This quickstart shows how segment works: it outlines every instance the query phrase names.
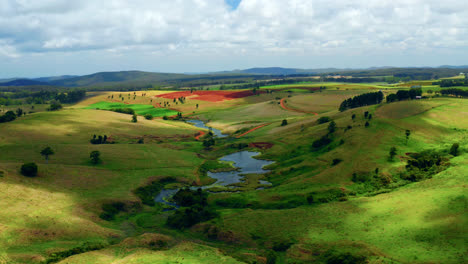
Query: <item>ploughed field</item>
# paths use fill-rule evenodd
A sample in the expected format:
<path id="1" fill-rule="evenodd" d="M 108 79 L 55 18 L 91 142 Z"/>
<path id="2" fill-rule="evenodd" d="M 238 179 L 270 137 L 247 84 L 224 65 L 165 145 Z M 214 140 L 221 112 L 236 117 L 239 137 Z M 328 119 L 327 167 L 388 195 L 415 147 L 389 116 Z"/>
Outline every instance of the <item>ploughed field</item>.
<path id="1" fill-rule="evenodd" d="M 33 113 L 0 125 L 0 263 L 396 263 L 463 263 L 467 261 L 466 212 L 466 176 L 468 172 L 468 106 L 466 99 L 434 96 L 424 93 L 427 99 L 377 104 L 339 111 L 340 102 L 356 95 L 383 90 L 386 95 L 401 89 L 370 84 L 323 83 L 263 87 L 255 93 L 251 90 L 102 92 L 90 94 L 85 100 L 58 111 Z M 248 173 L 244 166 L 221 158 L 241 151 L 245 153 L 259 152 L 265 166 L 262 174 Z M 20 174 L 21 164 L 34 161 L 38 166 L 37 177 L 26 177 Z M 178 196 L 164 198 L 167 203 L 154 202 L 161 190 L 186 190 Z M 221 131 L 226 137 L 211 136 L 209 128 L 194 125 L 187 120 L 196 120 Z M 110 111 L 121 108 L 132 108 L 139 117 L 132 123 L 132 115 Z M 90 152 L 100 151 L 101 163 L 93 164 L 90 159 Z M 39 152 L 49 145 L 54 151 L 47 161 Z M 106 144 L 91 144 L 94 135 L 107 137 Z M 209 175 L 225 175 L 221 185 Z M 459 143 L 459 151 L 453 154 L 453 143 Z M 389 152 L 393 146 L 396 150 L 391 160 Z M 143 118 L 150 113 L 155 119 Z"/>

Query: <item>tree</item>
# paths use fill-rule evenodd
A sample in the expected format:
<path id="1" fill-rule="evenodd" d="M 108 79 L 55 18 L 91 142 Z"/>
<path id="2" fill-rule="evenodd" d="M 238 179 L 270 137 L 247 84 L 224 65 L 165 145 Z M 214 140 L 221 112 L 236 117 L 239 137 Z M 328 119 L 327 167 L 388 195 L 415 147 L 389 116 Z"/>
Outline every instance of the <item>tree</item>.
<path id="1" fill-rule="evenodd" d="M 336 123 L 333 121 L 332 121 L 329 123 L 328 130 L 330 134 L 336 131 Z"/>
<path id="2" fill-rule="evenodd" d="M 47 147 L 43 149 L 40 153 L 45 158 L 46 162 L 47 163 L 48 163 L 49 157 L 49 156 L 54 154 L 54 152 L 48 145 Z"/>
<path id="3" fill-rule="evenodd" d="M 60 102 L 53 100 L 52 100 L 48 109 L 46 110 L 51 111 L 56 111 L 61 109 L 62 108 L 62 104 L 61 106 Z"/>
<path id="4" fill-rule="evenodd" d="M 397 153 L 397 151 L 396 147 L 391 147 L 389 153 L 389 161 L 393 161 L 394 157 Z"/>
<path id="5" fill-rule="evenodd" d="M 95 150 L 94 152 L 93 150 L 90 154 L 91 163 L 93 164 L 97 164 L 101 162 L 100 156 L 100 152 Z"/>
<path id="6" fill-rule="evenodd" d="M 148 120 L 152 120 L 153 118 L 153 116 L 152 115 L 148 113 L 147 115 L 146 113 L 144 117 Z"/>
<path id="7" fill-rule="evenodd" d="M 366 120 L 365 127 L 367 127 L 371 124 L 367 121 Z"/>
<path id="8" fill-rule="evenodd" d="M 288 123 L 286 119 L 283 119 L 281 125 L 282 126 L 286 126 Z"/>
<path id="9" fill-rule="evenodd" d="M 16 115 L 19 117 L 21 117 L 23 114 L 23 110 L 20 108 L 19 107 L 16 111 Z"/>
<path id="10" fill-rule="evenodd" d="M 137 115 L 135 114 L 133 114 L 131 122 L 132 122 L 136 123 L 137 121 Z"/>
<path id="11" fill-rule="evenodd" d="M 458 154 L 459 150 L 459 145 L 458 143 L 455 143 L 451 146 L 450 150 L 450 154 L 454 156 L 458 156 L 459 152 Z"/>
<path id="12" fill-rule="evenodd" d="M 352 114 L 351 118 L 353 119 L 351 120 L 354 120 L 356 116 L 356 114 Z"/>
<path id="13" fill-rule="evenodd" d="M 28 177 L 33 177 L 37 176 L 38 168 L 38 166 L 34 163 L 26 163 L 21 166 L 21 174 Z"/>
<path id="14" fill-rule="evenodd" d="M 407 145 L 409 138 L 411 134 L 410 130 L 406 130 L 405 132 L 406 138 L 406 145 Z"/>

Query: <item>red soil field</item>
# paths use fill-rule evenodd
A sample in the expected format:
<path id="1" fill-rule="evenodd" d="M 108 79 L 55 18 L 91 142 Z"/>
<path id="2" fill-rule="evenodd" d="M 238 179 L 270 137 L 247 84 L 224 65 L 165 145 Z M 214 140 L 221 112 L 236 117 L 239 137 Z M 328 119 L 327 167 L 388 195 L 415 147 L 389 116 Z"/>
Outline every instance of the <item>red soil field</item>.
<path id="1" fill-rule="evenodd" d="M 168 99 L 172 99 L 182 97 L 186 97 L 192 99 L 213 102 L 218 102 L 226 100 L 230 100 L 240 98 L 247 97 L 255 94 L 250 90 L 245 90 L 243 91 L 192 91 L 194 92 L 186 91 L 175 92 L 158 95 L 155 97 L 159 97 Z M 257 91 L 257 93 L 264 93 L 264 91 Z"/>

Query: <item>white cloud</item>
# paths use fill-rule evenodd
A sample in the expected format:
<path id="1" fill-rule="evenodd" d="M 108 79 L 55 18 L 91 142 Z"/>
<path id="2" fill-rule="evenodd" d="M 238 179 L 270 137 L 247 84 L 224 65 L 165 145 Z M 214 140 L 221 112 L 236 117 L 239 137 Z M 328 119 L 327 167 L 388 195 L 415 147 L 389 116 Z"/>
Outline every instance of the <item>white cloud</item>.
<path id="1" fill-rule="evenodd" d="M 103 53 L 127 53 L 138 52 L 152 54 L 223 54 L 227 56 L 238 53 L 254 56 L 274 56 L 278 53 L 296 55 L 306 53 L 311 56 L 327 53 L 346 54 L 350 52 L 365 54 L 370 50 L 384 50 L 388 53 L 404 50 L 463 48 L 468 48 L 468 2 L 456 0 L 381 0 L 377 1 L 361 0 L 243 0 L 234 12 L 223 0 L 162 0 L 156 1 L 134 0 L 99 1 L 85 0 L 76 1 L 60 0 L 0 0 L 0 56 L 25 56 L 29 54 L 59 52 L 78 53 L 93 50 Z"/>

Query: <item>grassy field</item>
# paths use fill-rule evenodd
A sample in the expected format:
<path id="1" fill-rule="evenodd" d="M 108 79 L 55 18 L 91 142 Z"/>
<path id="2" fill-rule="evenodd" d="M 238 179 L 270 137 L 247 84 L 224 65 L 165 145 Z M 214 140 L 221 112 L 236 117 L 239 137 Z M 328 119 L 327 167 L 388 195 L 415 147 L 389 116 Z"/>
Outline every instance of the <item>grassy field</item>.
<path id="1" fill-rule="evenodd" d="M 108 110 L 113 110 L 118 109 L 129 108 L 134 110 L 136 114 L 141 115 L 145 115 L 149 114 L 154 117 L 169 116 L 177 115 L 177 111 L 172 110 L 163 108 L 156 108 L 152 105 L 132 104 L 116 103 L 104 102 L 100 102 L 88 106 L 87 109 Z"/>
<path id="2" fill-rule="evenodd" d="M 71 256 L 57 263 L 267 263 L 321 263 L 332 263 L 333 258 L 346 256 L 363 257 L 369 263 L 463 263 L 467 261 L 466 214 L 466 176 L 468 169 L 468 105 L 465 99 L 441 97 L 368 106 L 338 112 L 338 106 L 344 99 L 370 91 L 395 92 L 394 88 L 371 84 L 313 83 L 262 88 L 280 90 L 253 96 L 220 102 L 205 102 L 189 99 L 183 104 L 153 96 L 170 91 L 153 91 L 129 93 L 111 92 L 92 93 L 84 100 L 60 111 L 31 113 L 12 122 L 0 124 L 0 206 L 5 209 L 0 212 L 0 263 L 42 263 L 54 253 L 80 247 L 84 242 L 102 245 L 99 249 Z M 217 210 L 219 217 L 183 230 L 170 229 L 165 223 L 172 212 L 163 210 L 163 205 L 142 205 L 133 190 L 162 178 L 171 177 L 177 180 L 171 187 L 208 184 L 214 181 L 199 170 L 208 162 L 215 164 L 216 159 L 239 150 L 242 144 L 248 150 L 262 151 L 261 158 L 275 160 L 274 164 L 267 166 L 272 171 L 264 176 L 248 175 L 240 192 L 210 193 L 207 205 Z M 213 148 L 204 148 L 202 142 L 194 139 L 200 129 L 181 121 L 139 118 L 137 123 L 131 123 L 129 115 L 95 109 L 106 109 L 132 107 L 138 114 L 169 115 L 169 111 L 208 121 L 209 125 L 234 136 L 217 140 Z M 417 153 L 428 149 L 439 151 L 447 160 L 447 168 L 418 183 L 401 180 L 410 153 Z M 129 208 L 111 221 L 101 220 L 102 204 L 119 201 Z M 314 148 L 312 143 L 327 134 L 329 123 L 318 124 L 317 120 L 325 115 L 336 122 L 336 130 L 327 136 L 332 142 L 321 148 Z M 34 179 L 20 175 L 20 165 L 26 162 L 36 162 L 40 172 Z M 389 180 L 389 184 L 373 187 L 367 182 L 353 182 L 353 174 L 370 175 L 379 180 Z M 106 135 L 113 144 L 94 145 L 89 142 L 93 135 Z M 92 150 L 100 150 L 102 163 L 95 165 L 90 162 L 89 155 Z M 39 152 L 48 145 L 55 151 L 47 163 Z M 460 143 L 460 156 L 454 157 L 448 153 L 453 143 Z M 296 88 L 306 86 L 327 86 L 322 92 Z M 248 143 L 268 142 L 272 148 L 258 149 Z M 272 183 L 271 187 L 258 191 L 259 180 L 266 180 Z M 390 147 L 396 147 L 397 153 L 394 161 L 388 161 Z M 284 98 L 289 107 L 307 112 L 286 110 L 278 103 Z M 235 137 L 260 125 L 264 126 L 239 138 Z M 154 107 L 165 102 L 172 105 L 166 108 Z M 365 111 L 373 115 L 371 121 L 364 116 Z M 409 138 L 405 138 L 405 130 L 411 130 Z M 334 197 L 337 192 L 346 195 Z"/>

